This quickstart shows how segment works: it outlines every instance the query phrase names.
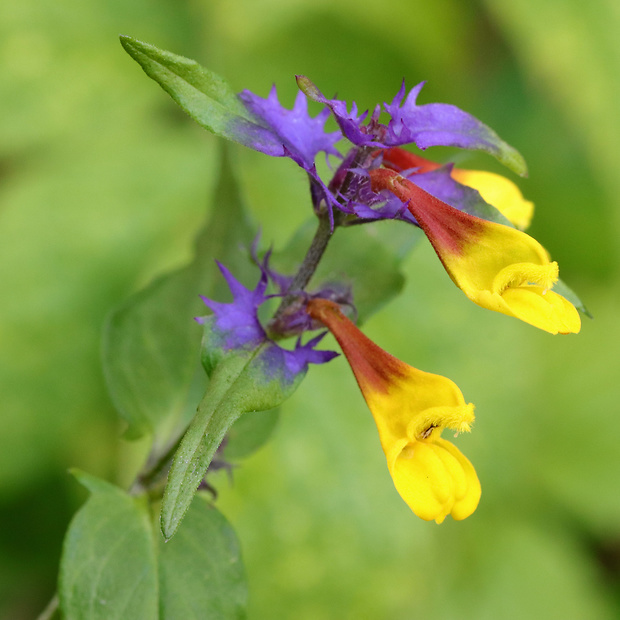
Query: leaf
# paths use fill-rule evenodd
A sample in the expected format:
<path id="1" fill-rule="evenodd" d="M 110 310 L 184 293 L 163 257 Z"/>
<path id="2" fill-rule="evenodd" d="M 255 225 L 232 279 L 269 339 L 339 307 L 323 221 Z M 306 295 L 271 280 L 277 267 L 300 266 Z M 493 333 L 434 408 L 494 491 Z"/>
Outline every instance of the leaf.
<path id="1" fill-rule="evenodd" d="M 134 498 L 115 486 L 83 472 L 75 471 L 76 477 L 92 494 L 73 519 L 66 536 L 61 563 L 59 596 L 63 617 L 67 620 L 158 620 L 172 620 L 180 617 L 186 620 L 235 620 L 244 618 L 247 601 L 247 585 L 238 542 L 233 530 L 222 515 L 201 496 L 197 497 L 188 511 L 185 523 L 173 541 L 165 543 L 154 527 L 145 498 Z M 156 555 L 155 535 L 160 549 Z"/>
<path id="2" fill-rule="evenodd" d="M 161 524 L 163 536 L 168 540 L 173 536 L 190 504 L 195 493 L 225 435 L 235 421 L 244 413 L 268 410 L 278 406 L 293 393 L 306 373 L 307 366 L 293 374 L 289 373 L 280 359 L 273 357 L 281 350 L 273 342 L 265 341 L 250 350 L 236 349 L 225 351 L 220 347 L 213 321 L 207 320 L 205 324 L 205 342 L 203 346 L 203 360 L 209 371 L 210 379 L 207 391 L 174 457 L 163 498 L 161 513 Z"/>
<path id="3" fill-rule="evenodd" d="M 217 128 L 227 115 L 240 116 L 248 115 L 245 108 L 227 82 L 218 75 L 203 67 L 193 60 L 172 53 L 125 35 L 120 35 L 120 42 L 129 55 L 140 64 L 147 75 L 156 81 L 189 113 L 200 123 L 205 125 L 209 130 L 217 133 Z M 204 122 L 200 121 L 204 116 Z"/>
<path id="4" fill-rule="evenodd" d="M 255 412 L 250 412 L 244 415 L 234 423 L 227 434 L 227 442 L 224 449 L 224 455 L 225 459 L 235 460 L 247 457 L 269 440 L 278 422 L 280 410 L 276 408 L 271 410 Z"/>
<path id="5" fill-rule="evenodd" d="M 198 237 L 195 257 L 191 264 L 159 278 L 146 288 L 132 296 L 111 314 L 105 327 L 103 345 L 103 367 L 110 395 L 121 416 L 128 424 L 127 436 L 135 438 L 149 432 L 165 439 L 187 406 L 188 393 L 199 360 L 200 328 L 192 318 L 204 313 L 205 309 L 199 298 L 199 294 L 217 298 L 225 293 L 214 259 L 222 260 L 240 275 L 256 272 L 242 246 L 250 247 L 253 235 L 228 158 L 223 156 L 219 183 L 214 196 L 212 213 L 207 224 Z"/>
<path id="6" fill-rule="evenodd" d="M 121 34 L 120 41 L 127 53 L 139 63 L 147 75 L 157 82 L 173 99 L 186 112 L 199 124 L 216 135 L 273 155 L 284 155 L 281 143 L 271 131 L 253 121 L 251 116 L 227 82 L 217 75 L 194 61 Z"/>
<path id="7" fill-rule="evenodd" d="M 59 595 L 65 620 L 127 620 L 156 619 L 158 606 L 157 568 L 148 508 L 138 500 L 134 499 L 115 486 L 82 472 L 75 471 L 76 478 L 92 493 L 90 497 L 71 522 L 64 543 L 59 580 Z"/>
<path id="8" fill-rule="evenodd" d="M 159 552 L 159 575 L 161 620 L 227 620 L 246 618 L 245 610 L 247 603 L 247 585 L 238 542 L 233 530 L 226 519 L 199 493 L 193 501 L 182 526 L 173 540 L 166 542 L 160 537 Z"/>

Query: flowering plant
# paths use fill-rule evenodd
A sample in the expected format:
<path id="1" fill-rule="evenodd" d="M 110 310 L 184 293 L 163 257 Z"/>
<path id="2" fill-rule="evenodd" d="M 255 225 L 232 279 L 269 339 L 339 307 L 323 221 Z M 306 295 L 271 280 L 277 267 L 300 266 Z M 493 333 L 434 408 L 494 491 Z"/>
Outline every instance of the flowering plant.
<path id="1" fill-rule="evenodd" d="M 512 181 L 494 173 L 461 169 L 449 162 L 437 163 L 402 147 L 424 150 L 435 146 L 484 151 L 522 177 L 527 173 L 523 157 L 485 124 L 453 105 L 438 103 L 418 104 L 423 82 L 407 91 L 404 81 L 392 100 L 360 114 L 355 103 L 327 97 L 305 76 L 297 76 L 299 92 L 291 110 L 281 104 L 274 86 L 265 99 L 247 90 L 237 94 L 222 79 L 193 61 L 128 37 L 120 37 L 125 49 L 195 121 L 216 135 L 269 156 L 290 159 L 307 174 L 316 229 L 302 258 L 288 259 L 285 252 L 260 251 L 258 234 L 243 212 L 228 158 L 224 155 L 213 215 L 198 238 L 196 256 L 190 265 L 155 282 L 112 313 L 105 333 L 104 364 L 109 390 L 131 437 L 150 437 L 150 454 L 128 492 L 83 473 L 76 474 L 92 494 L 67 533 L 61 571 L 60 604 L 67 617 L 80 617 L 86 603 L 99 610 L 101 601 L 122 608 L 115 584 L 125 575 L 133 576 L 132 613 L 138 618 L 160 609 L 171 618 L 181 607 L 174 593 L 185 587 L 204 588 L 206 604 L 219 606 L 221 617 L 239 617 L 246 597 L 242 568 L 231 528 L 200 491 L 212 491 L 207 474 L 256 449 L 269 436 L 277 407 L 294 392 L 312 365 L 328 364 L 339 352 L 318 348 L 325 333 L 331 332 L 347 360 L 374 419 L 393 485 L 411 510 L 423 520 L 441 522 L 449 515 L 459 521 L 475 513 L 482 490 L 474 466 L 442 432 L 470 432 L 475 410 L 451 379 L 415 368 L 394 357 L 367 338 L 356 326 L 395 295 L 403 283 L 392 248 L 362 236 L 371 223 L 391 219 L 409 248 L 420 231 L 428 238 L 452 281 L 475 303 L 554 334 L 578 333 L 583 304 L 559 278 L 558 266 L 538 242 L 525 233 L 534 209 Z M 96 550 L 110 547 L 110 559 L 99 582 L 80 568 Z M 347 247 L 334 259 L 325 251 L 338 243 L 338 229 L 353 229 Z M 183 545 L 188 536 L 214 552 L 208 559 Z M 138 555 L 150 558 L 137 577 L 133 562 Z M 202 582 L 196 575 L 216 571 L 218 584 Z M 329 179 L 319 172 L 324 157 L 333 171 Z M 331 259 L 338 265 L 338 276 L 323 268 Z M 309 112 L 309 101 L 322 107 L 314 117 Z M 152 527 L 151 511 L 158 513 L 158 529 Z M 196 373 L 198 358 L 203 372 Z"/>

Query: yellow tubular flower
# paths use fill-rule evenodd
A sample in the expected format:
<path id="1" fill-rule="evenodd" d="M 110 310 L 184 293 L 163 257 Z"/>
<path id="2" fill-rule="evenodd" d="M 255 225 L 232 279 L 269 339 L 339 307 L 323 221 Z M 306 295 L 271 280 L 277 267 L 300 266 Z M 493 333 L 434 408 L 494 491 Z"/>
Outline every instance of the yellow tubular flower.
<path id="1" fill-rule="evenodd" d="M 517 186 L 508 179 L 500 175 L 489 172 L 454 168 L 451 173 L 452 178 L 462 184 L 477 190 L 483 199 L 498 210 L 515 226 L 520 230 L 524 230 L 528 228 L 533 217 L 534 205 L 531 201 L 526 200 Z"/>
<path id="2" fill-rule="evenodd" d="M 457 432 L 468 432 L 474 419 L 474 406 L 466 403 L 458 387 L 449 379 L 415 369 L 384 351 L 364 335 L 341 311 L 338 305 L 328 300 L 313 299 L 308 302 L 307 310 L 310 316 L 326 325 L 338 341 L 352 369 L 377 426 L 388 468 L 398 492 L 414 513 L 424 520 L 440 523 L 449 515 L 460 521 L 475 512 L 481 493 L 481 487 L 474 468 L 465 456 L 451 443 L 440 437 L 444 428 L 450 428 Z"/>
<path id="3" fill-rule="evenodd" d="M 512 316 L 553 334 L 578 333 L 581 323 L 577 310 L 568 300 L 550 290 L 558 279 L 558 264 L 550 261 L 548 253 L 535 239 L 516 229 L 469 215 L 442 202 L 392 170 L 378 169 L 370 172 L 373 191 L 388 189 L 405 203 L 428 238 L 453 281 L 473 301 L 480 306 Z"/>
<path id="4" fill-rule="evenodd" d="M 527 229 L 531 222 L 534 210 L 534 204 L 524 198 L 518 187 L 510 180 L 500 175 L 491 172 L 453 168 L 450 175 L 455 181 L 478 191 L 484 201 L 496 208 L 515 226 L 521 230 Z M 440 168 L 442 165 L 400 148 L 390 148 L 383 153 L 383 162 L 385 166 L 398 172 L 410 169 L 416 169 L 418 173 L 428 172 Z"/>

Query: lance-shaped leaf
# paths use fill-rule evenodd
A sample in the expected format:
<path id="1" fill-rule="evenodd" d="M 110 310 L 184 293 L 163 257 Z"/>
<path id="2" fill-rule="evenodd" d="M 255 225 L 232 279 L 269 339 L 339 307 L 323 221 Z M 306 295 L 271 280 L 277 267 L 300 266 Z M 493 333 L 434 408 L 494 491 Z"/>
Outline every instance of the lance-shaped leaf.
<path id="1" fill-rule="evenodd" d="M 209 377 L 208 389 L 174 457 L 162 503 L 161 523 L 163 535 L 167 540 L 174 534 L 225 435 L 235 421 L 244 413 L 270 410 L 279 405 L 292 394 L 306 373 L 309 363 L 324 363 L 337 355 L 329 351 L 314 350 L 322 335 L 302 345 L 299 340 L 292 351 L 285 349 L 269 339 L 258 318 L 257 309 L 266 301 L 267 273 L 263 268 L 260 280 L 253 291 L 244 287 L 223 265 L 219 266 L 233 295 L 232 303 L 222 303 L 203 297 L 206 305 L 213 311 L 213 315 L 197 319 L 204 327 L 202 362 Z"/>
<path id="2" fill-rule="evenodd" d="M 59 596 L 63 617 L 67 620 L 100 620 L 150 619 L 158 617 L 158 587 L 157 568 L 150 516 L 146 503 L 130 496 L 115 486 L 82 472 L 76 472 L 77 479 L 91 492 L 90 498 L 75 516 L 68 530 L 64 544 L 59 577 Z"/>
<path id="3" fill-rule="evenodd" d="M 139 63 L 147 75 L 157 82 L 166 91 L 181 108 L 203 127 L 217 135 L 274 156 L 284 156 L 284 151 L 282 144 L 273 131 L 257 122 L 225 80 L 211 71 L 203 67 L 195 61 L 158 48 L 122 34 L 120 41 L 127 53 Z"/>
<path id="4" fill-rule="evenodd" d="M 213 347 L 213 322 L 212 317 L 205 322 L 205 345 L 208 366 L 211 371 L 208 389 L 175 455 L 170 472 L 162 504 L 161 524 L 164 537 L 168 540 L 174 534 L 227 431 L 243 413 L 268 410 L 278 406 L 292 394 L 305 374 L 306 367 L 295 373 L 288 372 L 278 346 L 269 341 L 260 343 L 255 348 L 248 350 L 237 350 L 223 355 L 218 343 Z M 212 366 L 214 353 L 218 358 L 215 367 Z"/>
<path id="5" fill-rule="evenodd" d="M 257 269 L 249 263 L 247 249 L 251 244 L 253 234 L 228 159 L 224 156 L 213 203 L 214 207 L 208 222 L 197 240 L 195 257 L 191 264 L 159 278 L 146 288 L 132 296 L 111 314 L 105 328 L 103 344 L 103 367 L 110 395 L 121 416 L 128 423 L 128 437 L 138 437 L 146 433 L 153 433 L 164 441 L 187 407 L 188 393 L 199 362 L 200 331 L 193 319 L 203 308 L 199 298 L 200 293 L 216 297 L 223 296 L 225 287 L 218 274 L 214 258 L 224 260 L 244 278 Z M 199 396 L 190 408 L 192 413 Z"/>

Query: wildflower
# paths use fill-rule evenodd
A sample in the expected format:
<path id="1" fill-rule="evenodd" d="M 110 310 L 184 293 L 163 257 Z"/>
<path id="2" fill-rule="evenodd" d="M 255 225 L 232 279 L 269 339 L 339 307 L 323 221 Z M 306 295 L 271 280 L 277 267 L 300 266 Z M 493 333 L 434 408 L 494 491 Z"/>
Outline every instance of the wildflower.
<path id="1" fill-rule="evenodd" d="M 405 204 L 427 236 L 451 278 L 471 300 L 483 307 L 515 317 L 551 333 L 577 333 L 580 329 L 580 319 L 576 308 L 565 298 L 551 290 L 558 279 L 558 263 L 551 262 L 548 253 L 535 239 L 513 228 L 485 220 L 457 210 L 426 192 L 415 184 L 391 170 L 381 169 L 370 171 L 372 186 L 376 191 L 387 189 Z"/>
<path id="2" fill-rule="evenodd" d="M 414 513 L 424 520 L 434 520 L 440 524 L 449 513 L 457 521 L 472 515 L 478 504 L 481 490 L 475 470 L 466 457 L 451 443 L 440 436 L 445 427 L 458 432 L 468 432 L 474 419 L 473 405 L 465 403 L 462 393 L 454 383 L 447 378 L 418 370 L 395 358 L 368 339 L 341 311 L 338 305 L 328 300 L 311 299 L 306 307 L 310 316 L 326 325 L 336 338 L 352 369 L 364 397 L 375 420 L 388 468 L 398 492 Z"/>
<path id="3" fill-rule="evenodd" d="M 488 152 L 519 173 L 525 174 L 525 162 L 517 151 L 498 137 L 494 131 L 473 117 L 454 106 L 440 103 L 419 105 L 415 102 L 424 83 L 416 85 L 407 96 L 404 82 L 391 103 L 383 103 L 383 109 L 391 117 L 386 125 L 379 122 L 381 108 L 378 104 L 369 119 L 367 111 L 358 115 L 356 103 L 352 104 L 350 113 L 346 101 L 325 98 L 309 79 L 298 75 L 299 94 L 291 111 L 280 104 L 275 87 L 270 92 L 267 98 L 262 98 L 247 90 L 240 93 L 239 98 L 246 114 L 232 119 L 225 135 L 251 148 L 272 156 L 289 157 L 305 170 L 309 176 L 315 210 L 327 209 L 333 227 L 335 209 L 343 212 L 373 219 L 391 219 L 403 215 L 403 210 L 387 208 L 378 212 L 364 211 L 368 203 L 359 199 L 359 179 L 352 183 L 352 176 L 358 175 L 365 176 L 366 171 L 378 165 L 371 151 L 412 143 L 423 149 L 438 145 L 481 150 Z M 320 152 L 344 159 L 331 182 L 327 184 L 320 178 L 316 168 L 316 158 Z M 311 117 L 308 112 L 306 96 L 327 106 L 315 118 Z M 345 158 L 333 146 L 341 139 L 346 139 L 354 146 Z M 339 126 L 339 131 L 325 132 L 324 125 L 331 110 Z M 406 214 L 403 219 L 410 219 Z"/>
<path id="4" fill-rule="evenodd" d="M 453 167 L 449 170 L 449 177 L 458 183 L 476 190 L 484 201 L 496 209 L 513 225 L 521 230 L 527 229 L 531 223 L 534 207 L 532 202 L 525 200 L 518 187 L 510 180 L 498 174 L 486 171 L 470 170 Z M 443 168 L 440 164 L 399 148 L 391 148 L 382 153 L 382 165 L 398 172 L 444 202 L 476 216 L 476 213 L 465 207 L 462 193 L 455 199 L 455 189 L 444 179 L 442 183 L 433 182 L 436 177 L 433 172 Z M 481 213 L 482 219 L 494 219 L 486 217 Z"/>

